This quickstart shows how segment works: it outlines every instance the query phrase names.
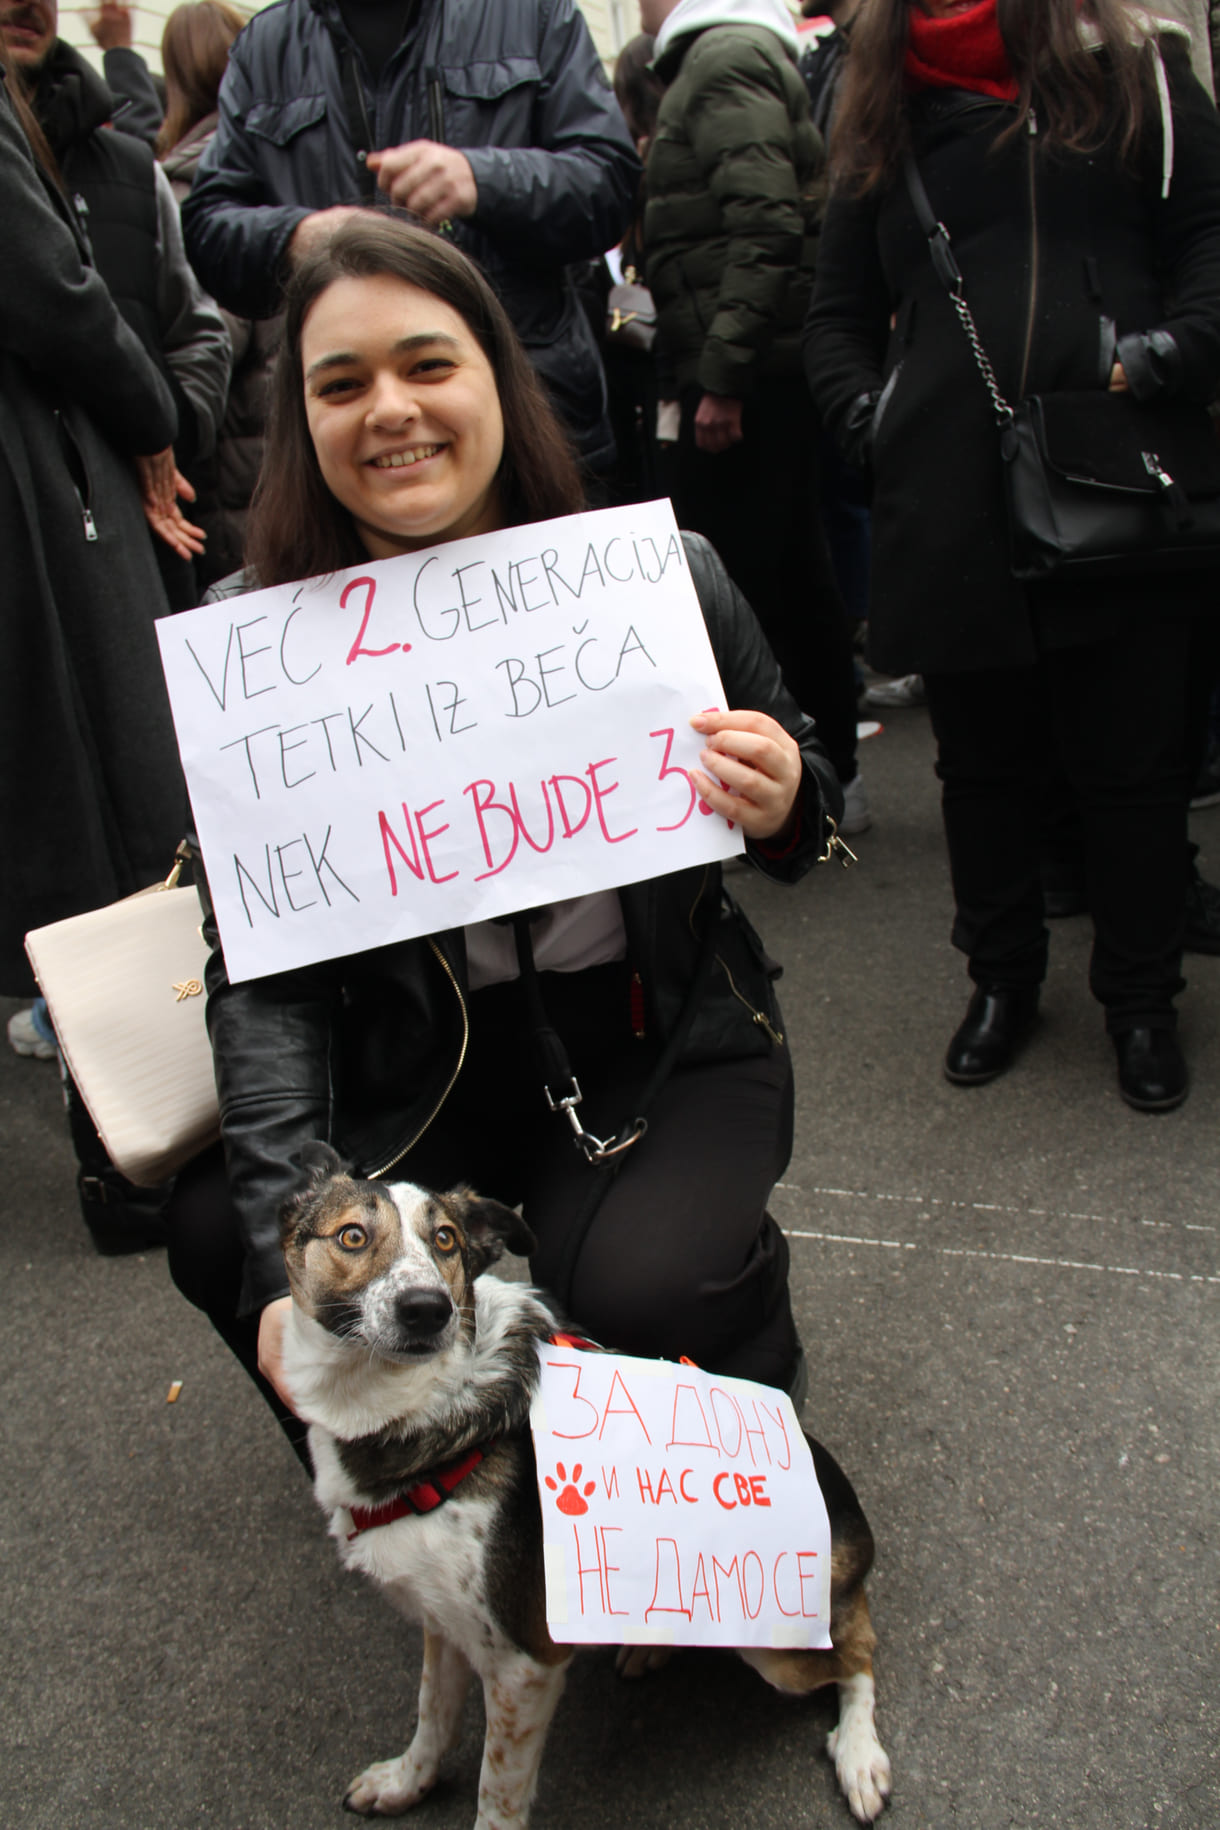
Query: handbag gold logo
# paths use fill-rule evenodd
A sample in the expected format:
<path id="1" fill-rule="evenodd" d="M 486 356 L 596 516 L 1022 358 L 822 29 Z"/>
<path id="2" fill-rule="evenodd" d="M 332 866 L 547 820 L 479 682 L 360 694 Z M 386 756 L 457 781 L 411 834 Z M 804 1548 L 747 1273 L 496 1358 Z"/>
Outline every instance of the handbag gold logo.
<path id="1" fill-rule="evenodd" d="M 185 981 L 174 983 L 173 989 L 177 995 L 176 1001 L 181 1002 L 188 998 L 197 996 L 202 994 L 204 988 L 201 981 L 192 978 Z"/>

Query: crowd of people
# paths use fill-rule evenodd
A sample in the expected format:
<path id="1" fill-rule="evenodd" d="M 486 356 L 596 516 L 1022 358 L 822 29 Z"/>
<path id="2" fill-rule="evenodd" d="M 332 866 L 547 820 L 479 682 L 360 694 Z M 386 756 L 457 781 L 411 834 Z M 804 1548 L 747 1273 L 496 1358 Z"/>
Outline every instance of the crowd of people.
<path id="1" fill-rule="evenodd" d="M 952 1084 L 977 1087 L 1007 1070 L 1035 1028 L 1051 915 L 1088 909 L 1095 931 L 1089 981 L 1115 1046 L 1119 1093 L 1137 1111 L 1171 1111 L 1190 1088 L 1175 1021 L 1184 947 L 1220 952 L 1220 894 L 1198 876 L 1186 813 L 1216 769 L 1214 569 L 1201 557 L 1170 572 L 1013 573 L 997 407 L 1059 393 L 1206 409 L 1220 394 L 1220 126 L 1212 95 L 1212 9 L 1200 2 L 1157 20 L 1116 0 L 843 0 L 802 35 L 784 0 L 646 0 L 610 87 L 576 0 L 289 0 L 247 19 L 226 0 L 190 0 L 165 24 L 163 92 L 131 45 L 131 13 L 111 0 L 93 17 L 106 79 L 59 37 L 55 0 L 0 0 L 7 277 L 0 317 L 0 501 L 9 548 L 0 991 L 30 997 L 25 931 L 113 900 L 161 877 L 190 821 L 152 625 L 198 602 L 605 504 L 672 495 L 729 709 L 693 720 L 705 743 L 697 794 L 744 831 L 751 866 L 788 884 L 872 818 L 856 755 L 859 701 L 929 707 L 961 949 L 973 991 L 942 1065 Z M 326 1137 L 365 1175 L 383 1162 L 430 1187 L 466 1181 L 522 1210 L 538 1241 L 531 1271 L 592 1335 L 627 1351 L 678 1355 L 801 1393 L 804 1360 L 788 1297 L 786 1245 L 766 1206 L 791 1149 L 795 1096 L 770 962 L 716 867 L 234 985 L 211 914 L 208 1003 L 223 1139 L 161 1190 L 134 1190 L 113 1166 L 68 1082 L 83 1212 L 103 1251 L 166 1240 L 173 1278 L 234 1349 L 303 1455 L 278 1356 L 287 1295 L 276 1224 L 308 1142 Z M 533 1052 L 538 997 L 579 1071 L 589 1127 L 628 1140 L 611 1170 L 579 1153 L 543 1098 Z M 35 1002 L 9 1023 L 19 1053 L 55 1054 L 46 1008 Z M 952 237 L 954 283 L 925 228 L 920 196 Z"/>

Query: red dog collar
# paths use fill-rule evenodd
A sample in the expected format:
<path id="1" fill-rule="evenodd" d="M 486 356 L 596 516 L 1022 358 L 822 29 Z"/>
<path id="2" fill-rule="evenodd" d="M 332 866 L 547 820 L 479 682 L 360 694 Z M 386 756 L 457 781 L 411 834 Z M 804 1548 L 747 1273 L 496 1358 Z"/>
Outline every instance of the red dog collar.
<path id="1" fill-rule="evenodd" d="M 496 1445 L 492 1441 L 432 1470 L 416 1484 L 394 1500 L 373 1508 L 355 1506 L 348 1508 L 354 1529 L 347 1534 L 348 1542 L 364 1532 L 390 1523 L 407 1516 L 423 1516 L 439 1508 L 460 1484 Z"/>

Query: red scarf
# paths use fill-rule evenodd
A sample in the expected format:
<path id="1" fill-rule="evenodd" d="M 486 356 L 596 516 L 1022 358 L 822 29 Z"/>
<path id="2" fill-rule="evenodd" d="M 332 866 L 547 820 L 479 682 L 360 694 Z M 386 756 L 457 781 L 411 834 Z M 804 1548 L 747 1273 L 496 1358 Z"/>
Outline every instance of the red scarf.
<path id="1" fill-rule="evenodd" d="M 908 88 L 940 87 L 965 89 L 1002 100 L 1015 101 L 1019 92 L 996 21 L 996 0 L 984 0 L 958 13 L 940 18 L 927 15 L 915 0 L 909 6 L 909 40 L 904 67 Z"/>

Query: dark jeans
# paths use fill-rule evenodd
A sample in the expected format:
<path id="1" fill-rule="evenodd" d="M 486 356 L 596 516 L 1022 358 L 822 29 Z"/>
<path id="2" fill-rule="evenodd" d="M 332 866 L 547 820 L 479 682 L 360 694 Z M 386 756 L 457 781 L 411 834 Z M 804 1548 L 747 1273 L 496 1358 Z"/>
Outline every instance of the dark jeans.
<path id="1" fill-rule="evenodd" d="M 463 1181 L 511 1206 L 519 1204 L 539 1243 L 530 1265 L 536 1284 L 559 1292 L 574 1322 L 604 1345 L 640 1355 L 687 1356 L 712 1370 L 785 1386 L 793 1374 L 798 1342 L 788 1300 L 788 1245 L 765 1205 L 791 1154 L 793 1103 L 791 1064 L 786 1050 L 774 1046 L 765 1056 L 677 1069 L 649 1108 L 647 1134 L 624 1157 L 617 1175 L 589 1165 L 575 1147 L 565 1118 L 546 1109 L 540 1072 L 531 1057 L 522 991 L 516 982 L 472 995 L 470 1048 L 458 1081 L 436 1120 L 395 1173 L 399 1178 L 442 1190 Z M 585 1098 L 578 1111 L 586 1128 L 602 1137 L 616 1135 L 633 1112 L 655 1056 L 649 1044 L 633 1037 L 626 969 L 611 965 L 572 975 L 542 974 L 543 995 Z M 257 1318 L 236 1318 L 243 1255 L 218 1151 L 184 1171 L 168 1216 L 170 1269 L 179 1290 L 208 1314 L 287 1428 L 289 1420 L 254 1366 Z M 603 1190 L 569 1279 L 561 1273 L 570 1229 L 594 1189 Z"/>
<path id="2" fill-rule="evenodd" d="M 1184 741 L 1187 784 L 1192 788 L 1204 764 L 1220 712 L 1215 683 L 1220 677 L 1220 620 L 1206 601 L 1190 623 L 1188 662 L 1185 682 Z M 1047 889 L 1072 892 L 1084 890 L 1083 835 L 1070 785 L 1057 762 L 1049 774 L 1044 798 L 1042 875 Z M 1196 877 L 1198 846 L 1188 840 L 1184 859 L 1183 888 L 1184 894 Z"/>
<path id="3" fill-rule="evenodd" d="M 681 525 L 703 534 L 715 547 L 730 574 L 755 611 L 795 700 L 814 720 L 841 782 L 851 781 L 856 772 L 856 697 L 850 624 L 832 569 L 818 506 L 817 426 L 800 377 L 764 381 L 743 409 L 743 441 L 718 455 L 701 452 L 694 443 L 694 418 L 701 390 L 684 392 L 677 460 L 677 514 Z"/>
<path id="4" fill-rule="evenodd" d="M 974 982 L 1014 987 L 1039 984 L 1045 975 L 1048 937 L 1042 918 L 1042 811 L 1047 773 L 1056 755 L 1079 811 L 1083 836 L 1085 884 L 1095 928 L 1089 987 L 1106 1009 L 1107 1028 L 1113 1035 L 1137 1026 L 1173 1027 L 1173 1000 L 1180 990 L 1187 780 L 1183 733 L 1189 625 L 1180 621 L 1140 635 L 1046 652 L 1033 668 L 925 676 L 931 720 L 938 744 L 944 819 L 956 905 L 953 943 L 968 956 Z"/>

